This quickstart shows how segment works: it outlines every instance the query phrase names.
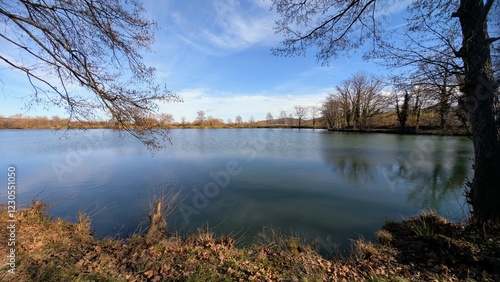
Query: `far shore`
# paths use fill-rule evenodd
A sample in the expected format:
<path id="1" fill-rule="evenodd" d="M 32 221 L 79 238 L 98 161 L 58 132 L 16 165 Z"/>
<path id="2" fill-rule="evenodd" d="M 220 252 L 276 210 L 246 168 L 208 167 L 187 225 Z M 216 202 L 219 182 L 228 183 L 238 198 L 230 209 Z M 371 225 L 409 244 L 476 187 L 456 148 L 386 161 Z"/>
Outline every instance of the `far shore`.
<path id="1" fill-rule="evenodd" d="M 302 129 L 325 130 L 336 132 L 379 133 L 413 135 L 470 136 L 468 122 L 455 115 L 451 115 L 445 119 L 431 109 L 421 113 L 419 117 L 410 116 L 404 124 L 399 122 L 395 111 L 383 112 L 362 121 L 352 119 L 348 121 L 343 118 L 327 119 L 327 117 L 305 118 L 298 118 L 292 117 L 257 120 L 251 118 L 247 121 L 243 121 L 239 115 L 236 119 L 237 123 L 230 120 L 225 121 L 221 119 L 212 117 L 190 121 L 183 117 L 179 120 L 174 119 L 172 115 L 166 114 L 161 114 L 140 120 L 140 125 L 132 123 L 121 124 L 110 120 L 100 120 L 84 121 L 70 120 L 56 116 L 49 118 L 44 116 L 32 117 L 19 114 L 8 117 L 0 117 L 0 129 L 104 129 L 120 130 L 125 126 L 129 129 L 145 129 L 149 130 L 174 129 L 214 129 L 227 128 L 231 129 L 252 128 L 293 129 Z"/>
<path id="2" fill-rule="evenodd" d="M 333 129 L 324 127 L 301 126 L 301 127 L 293 125 L 288 126 L 278 125 L 231 125 L 223 126 L 197 125 L 190 124 L 188 125 L 177 125 L 157 127 L 153 128 L 158 130 L 183 129 L 295 129 L 322 130 L 332 132 L 355 133 L 379 133 L 405 135 L 428 135 L 451 136 L 470 136 L 470 133 L 465 128 L 457 127 L 443 129 L 434 127 L 423 127 L 417 130 L 413 127 L 402 129 L 398 127 L 391 126 L 385 127 L 377 127 L 362 129 L 352 128 L 337 128 Z M 64 126 L 56 127 L 52 126 L 34 127 L 0 127 L 0 130 L 31 130 L 35 129 L 58 130 L 79 130 L 100 129 L 123 130 L 123 129 L 112 126 L 96 125 L 87 125 L 83 126 Z"/>

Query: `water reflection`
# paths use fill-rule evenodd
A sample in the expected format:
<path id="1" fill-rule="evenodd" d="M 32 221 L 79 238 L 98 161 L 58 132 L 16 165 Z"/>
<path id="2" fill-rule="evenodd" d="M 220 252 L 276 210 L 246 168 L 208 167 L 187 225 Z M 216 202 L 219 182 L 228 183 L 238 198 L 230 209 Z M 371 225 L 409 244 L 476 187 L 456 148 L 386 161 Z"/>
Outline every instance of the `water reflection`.
<path id="1" fill-rule="evenodd" d="M 464 184 L 471 171 L 472 161 L 471 157 L 472 153 L 470 147 L 466 146 L 461 142 L 456 140 L 449 140 L 449 138 L 432 138 L 435 148 L 426 152 L 422 150 L 421 154 L 429 160 L 421 164 L 412 164 L 411 161 L 400 161 L 398 164 L 400 173 L 396 176 L 409 180 L 412 184 L 411 189 L 408 194 L 408 200 L 416 205 L 430 209 L 439 210 L 443 202 L 451 197 L 460 197 L 464 188 Z M 465 143 L 468 140 L 461 140 Z"/>
<path id="2" fill-rule="evenodd" d="M 362 150 L 351 151 L 341 150 L 336 151 L 332 151 L 324 155 L 328 163 L 332 164 L 332 170 L 336 177 L 343 178 L 347 179 L 357 184 L 360 184 L 370 182 L 374 180 L 374 173 L 375 175 L 374 167 L 369 164 L 367 160 L 367 157 L 363 157 L 364 154 Z"/>
<path id="3" fill-rule="evenodd" d="M 393 192 L 406 188 L 408 203 L 418 208 L 438 210 L 443 209 L 443 204 L 454 198 L 459 202 L 463 202 L 462 192 L 464 182 L 471 176 L 472 156 L 472 146 L 467 138 L 435 136 L 410 136 L 379 134 L 372 134 L 369 139 L 370 143 L 366 142 L 367 136 L 360 134 L 351 134 L 351 136 L 340 136 L 336 133 L 328 133 L 332 136 L 322 137 L 323 159 L 330 166 L 333 174 L 338 179 L 346 178 L 361 188 L 371 186 L 378 181 L 380 185 L 385 186 Z"/>

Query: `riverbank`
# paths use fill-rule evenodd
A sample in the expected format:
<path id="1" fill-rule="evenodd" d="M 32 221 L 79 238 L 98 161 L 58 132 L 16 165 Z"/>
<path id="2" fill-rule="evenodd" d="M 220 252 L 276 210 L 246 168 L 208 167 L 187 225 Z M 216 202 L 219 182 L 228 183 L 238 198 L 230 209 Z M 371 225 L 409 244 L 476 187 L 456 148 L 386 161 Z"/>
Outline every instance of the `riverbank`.
<path id="1" fill-rule="evenodd" d="M 385 133 L 390 134 L 413 135 L 430 135 L 453 136 L 470 136 L 470 134 L 466 128 L 460 127 L 454 127 L 443 129 L 436 127 L 425 126 L 417 130 L 415 127 L 409 127 L 404 130 L 398 127 L 378 127 L 360 130 L 351 128 L 333 129 L 328 129 L 328 131 L 337 132 L 344 132 L 367 133 Z"/>
<path id="2" fill-rule="evenodd" d="M 327 128 L 325 122 L 322 118 L 318 119 L 314 122 L 311 120 L 306 120 L 301 123 L 296 119 L 290 118 L 283 120 L 261 121 L 234 123 L 227 123 L 220 120 L 209 120 L 202 122 L 172 122 L 166 123 L 158 121 L 152 120 L 144 126 L 154 129 L 217 129 L 226 128 L 230 129 L 253 128 L 297 129 L 312 129 L 345 132 L 370 133 L 376 133 L 434 135 L 465 136 L 470 135 L 466 127 L 454 123 L 443 129 L 439 126 L 429 122 L 421 125 L 417 128 L 414 126 L 408 126 L 403 129 L 389 121 L 396 118 L 392 114 L 388 114 L 383 116 L 381 121 L 369 125 L 362 129 L 353 127 Z M 78 129 L 111 129 L 115 130 L 120 128 L 116 123 L 107 121 L 71 121 L 55 117 L 51 119 L 44 117 L 24 117 L 6 118 L 0 117 L 0 129 L 50 129 L 55 130 Z"/>
<path id="3" fill-rule="evenodd" d="M 77 223 L 51 218 L 47 211 L 47 205 L 36 201 L 32 206 L 15 212 L 15 274 L 9 273 L 8 254 L 11 250 L 6 239 L 0 245 L 1 259 L 0 280 L 5 281 L 433 281 L 500 281 L 500 226 L 457 225 L 431 213 L 424 214 L 398 222 L 387 222 L 376 235 L 378 243 L 371 243 L 361 239 L 353 241 L 351 257 L 323 258 L 316 251 L 316 244 L 271 228 L 265 229 L 252 246 L 240 246 L 230 236 L 216 237 L 208 230 L 201 230 L 186 237 L 170 236 L 153 243 L 147 243 L 143 236 L 136 235 L 124 240 L 107 238 L 98 240 L 92 236 L 90 228 L 91 218 L 81 213 Z M 5 223 L 8 219 L 7 207 L 3 205 L 0 220 Z M 2 227 L 0 234 L 3 239 L 9 237 L 9 230 Z"/>
<path id="4" fill-rule="evenodd" d="M 266 125 L 244 126 L 211 126 L 189 125 L 174 125 L 176 126 L 162 127 L 157 127 L 158 130 L 165 129 L 163 130 L 180 129 L 294 129 L 317 130 L 325 130 L 331 132 L 367 133 L 379 133 L 405 135 L 427 135 L 450 136 L 470 136 L 470 133 L 464 128 L 451 128 L 443 130 L 438 128 L 425 127 L 418 130 L 411 128 L 404 130 L 402 130 L 396 127 L 381 127 L 365 129 L 362 130 L 350 128 L 334 129 L 329 129 L 322 127 L 310 127 L 306 126 L 302 127 L 294 126 L 272 126 Z M 43 129 L 50 130 L 79 130 L 100 129 L 121 130 L 110 126 L 103 126 L 69 127 L 27 127 L 29 128 L 12 127 L 0 128 L 0 130 L 7 130 L 11 129 L 18 130 Z"/>

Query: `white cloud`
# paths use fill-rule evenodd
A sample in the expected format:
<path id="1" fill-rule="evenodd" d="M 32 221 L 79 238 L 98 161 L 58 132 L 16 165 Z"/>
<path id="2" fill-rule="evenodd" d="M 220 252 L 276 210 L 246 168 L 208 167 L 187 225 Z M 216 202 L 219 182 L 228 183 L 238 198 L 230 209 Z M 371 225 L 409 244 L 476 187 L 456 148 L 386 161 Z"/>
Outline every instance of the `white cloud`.
<path id="1" fill-rule="evenodd" d="M 234 120 L 237 115 L 241 115 L 245 121 L 252 116 L 257 120 L 264 120 L 267 113 L 270 112 L 274 115 L 278 115 L 280 111 L 284 110 L 288 113 L 293 113 L 293 106 L 298 105 L 311 106 L 323 101 L 328 92 L 323 89 L 318 89 L 314 94 L 295 94 L 281 95 L 274 93 L 242 94 L 240 93 L 223 93 L 202 88 L 198 89 L 187 89 L 177 92 L 182 97 L 185 103 L 166 104 L 160 105 L 160 112 L 171 113 L 178 122 L 183 115 L 189 121 L 194 121 L 197 111 L 202 110 L 208 115 L 225 120 L 229 118 Z"/>
<path id="2" fill-rule="evenodd" d="M 397 14 L 400 12 L 404 11 L 414 0 L 406 0 L 402 1 L 397 1 L 393 2 L 388 8 L 387 7 L 386 14 Z"/>
<path id="3" fill-rule="evenodd" d="M 263 41 L 274 34 L 272 27 L 273 25 L 273 19 L 269 16 L 257 12 L 255 17 L 253 13 L 244 13 L 242 10 L 241 3 L 235 4 L 234 2 L 218 1 L 214 5 L 217 16 L 215 19 L 218 25 L 221 29 L 220 32 L 209 32 L 209 39 L 220 47 L 228 46 L 231 48 L 237 49 L 244 48 Z"/>
<path id="4" fill-rule="evenodd" d="M 205 20 L 187 20 L 191 15 L 172 12 L 171 16 L 177 31 L 175 35 L 186 44 L 198 51 L 209 55 L 222 56 L 228 55 L 251 47 L 257 44 L 271 45 L 279 41 L 273 30 L 275 14 L 270 12 L 268 7 L 260 1 L 249 1 L 218 0 L 213 2 L 208 11 L 204 11 L 211 16 Z"/>

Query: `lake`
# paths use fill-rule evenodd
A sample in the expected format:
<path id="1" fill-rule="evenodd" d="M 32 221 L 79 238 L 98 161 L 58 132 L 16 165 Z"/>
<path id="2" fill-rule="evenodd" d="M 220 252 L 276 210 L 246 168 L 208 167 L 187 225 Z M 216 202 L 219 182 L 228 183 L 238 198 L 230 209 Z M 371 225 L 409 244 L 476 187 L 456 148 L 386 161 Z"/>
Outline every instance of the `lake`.
<path id="1" fill-rule="evenodd" d="M 9 165 L 15 165 L 17 173 L 17 194 L 19 202 L 28 203 L 33 199 L 42 199 L 51 205 L 50 211 L 52 215 L 75 221 L 78 210 L 92 214 L 92 227 L 97 237 L 123 237 L 147 227 L 147 210 L 156 193 L 172 191 L 180 194 L 172 212 L 167 217 L 169 231 L 184 234 L 206 225 L 219 234 L 232 234 L 243 244 L 251 242 L 264 226 L 279 228 L 286 233 L 292 231 L 311 240 L 318 240 L 321 253 L 331 253 L 335 248 L 348 249 L 350 239 L 356 239 L 360 236 L 373 240 L 373 233 L 383 225 L 386 219 L 398 220 L 416 214 L 423 209 L 433 209 L 451 220 L 460 221 L 467 217 L 468 211 L 463 194 L 465 180 L 472 177 L 472 164 L 473 150 L 471 141 L 465 137 L 427 136 L 328 132 L 321 130 L 273 129 L 173 129 L 169 134 L 172 143 L 159 151 L 152 152 L 131 136 L 111 130 L 95 130 L 86 131 L 18 130 L 0 130 L 0 153 L 2 168 L 6 172 Z M 6 191 L 7 174 L 2 172 L 0 197 L 2 203 L 7 201 Z"/>

